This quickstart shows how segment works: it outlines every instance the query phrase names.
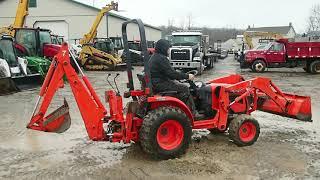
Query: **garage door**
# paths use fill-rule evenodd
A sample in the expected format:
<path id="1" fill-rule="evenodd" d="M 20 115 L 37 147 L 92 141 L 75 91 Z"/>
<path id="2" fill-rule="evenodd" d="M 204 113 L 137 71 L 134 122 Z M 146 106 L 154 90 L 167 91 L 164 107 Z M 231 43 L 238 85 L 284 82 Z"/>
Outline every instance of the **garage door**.
<path id="1" fill-rule="evenodd" d="M 64 36 L 64 39 L 67 40 L 68 40 L 69 30 L 68 24 L 64 21 L 36 21 L 34 25 L 34 28 L 38 28 L 39 27 L 45 29 L 50 29 L 52 32 L 52 34 L 61 35 L 59 36 Z"/>

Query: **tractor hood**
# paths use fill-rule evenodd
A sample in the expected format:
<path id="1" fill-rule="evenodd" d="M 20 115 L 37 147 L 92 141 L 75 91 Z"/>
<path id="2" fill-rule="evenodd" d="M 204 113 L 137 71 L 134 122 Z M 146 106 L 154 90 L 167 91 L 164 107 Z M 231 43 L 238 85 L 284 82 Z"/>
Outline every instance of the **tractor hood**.
<path id="1" fill-rule="evenodd" d="M 61 45 L 53 44 L 44 44 L 43 52 L 45 57 L 52 58 L 57 54 L 61 47 Z"/>
<path id="2" fill-rule="evenodd" d="M 248 50 L 244 52 L 246 53 L 244 54 L 249 55 L 253 55 L 265 53 L 265 50 Z"/>

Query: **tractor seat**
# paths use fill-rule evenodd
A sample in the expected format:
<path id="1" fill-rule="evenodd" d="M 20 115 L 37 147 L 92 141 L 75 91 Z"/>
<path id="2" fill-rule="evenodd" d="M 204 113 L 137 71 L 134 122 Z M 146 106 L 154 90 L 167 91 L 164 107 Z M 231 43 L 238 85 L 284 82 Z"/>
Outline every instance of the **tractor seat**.
<path id="1" fill-rule="evenodd" d="M 138 79 L 140 82 L 142 90 L 143 89 L 147 88 L 146 87 L 145 77 L 145 73 L 144 72 L 140 72 L 142 73 L 137 74 Z M 154 95 L 155 94 L 162 96 L 174 96 L 179 92 L 175 91 L 168 91 L 158 92 L 154 91 Z"/>

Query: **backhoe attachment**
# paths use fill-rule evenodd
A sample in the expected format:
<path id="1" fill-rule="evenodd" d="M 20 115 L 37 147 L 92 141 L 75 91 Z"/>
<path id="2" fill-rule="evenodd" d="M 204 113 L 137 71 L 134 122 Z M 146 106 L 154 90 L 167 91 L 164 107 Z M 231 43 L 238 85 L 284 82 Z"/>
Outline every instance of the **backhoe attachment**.
<path id="1" fill-rule="evenodd" d="M 40 94 L 30 121 L 27 126 L 28 128 L 41 131 L 61 133 L 66 131 L 70 127 L 71 121 L 68 104 L 66 100 L 64 100 L 64 105 L 45 117 L 46 112 L 54 95 L 58 89 L 64 87 L 63 82 L 63 77 L 66 76 L 72 90 L 74 96 L 79 108 L 90 138 L 94 140 L 101 140 L 105 139 L 105 133 L 103 129 L 103 122 L 106 110 L 99 99 L 97 95 L 94 91 L 90 83 L 75 60 L 72 53 L 68 51 L 68 44 L 63 44 L 59 52 L 55 57 L 52 62 L 44 82 L 41 89 Z M 80 78 L 71 64 L 69 54 L 71 55 L 82 77 Z"/>

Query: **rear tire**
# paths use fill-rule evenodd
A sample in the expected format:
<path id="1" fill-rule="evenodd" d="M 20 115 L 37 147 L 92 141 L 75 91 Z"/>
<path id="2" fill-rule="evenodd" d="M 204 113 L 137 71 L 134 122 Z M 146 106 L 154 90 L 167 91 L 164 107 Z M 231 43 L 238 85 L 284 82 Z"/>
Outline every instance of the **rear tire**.
<path id="1" fill-rule="evenodd" d="M 229 128 L 229 137 L 236 145 L 241 146 L 248 146 L 254 144 L 257 140 L 259 136 L 260 132 L 260 127 L 258 122 L 252 117 L 248 115 L 239 115 L 231 121 Z"/>
<path id="2" fill-rule="evenodd" d="M 188 148 L 191 141 L 192 127 L 189 119 L 184 112 L 182 112 L 179 108 L 169 107 L 158 107 L 160 108 L 150 111 L 145 117 L 139 134 L 141 146 L 144 151 L 154 157 L 160 159 L 168 159 L 178 157 L 186 152 Z"/>
<path id="3" fill-rule="evenodd" d="M 253 72 L 256 72 L 261 73 L 265 71 L 267 66 L 266 67 L 266 63 L 262 60 L 257 60 L 252 64 L 252 68 Z"/>
<path id="4" fill-rule="evenodd" d="M 320 60 L 315 60 L 317 61 L 313 61 L 310 65 L 310 69 L 309 67 L 310 70 L 310 73 L 315 74 L 319 74 L 320 72 Z"/>

